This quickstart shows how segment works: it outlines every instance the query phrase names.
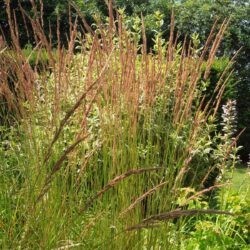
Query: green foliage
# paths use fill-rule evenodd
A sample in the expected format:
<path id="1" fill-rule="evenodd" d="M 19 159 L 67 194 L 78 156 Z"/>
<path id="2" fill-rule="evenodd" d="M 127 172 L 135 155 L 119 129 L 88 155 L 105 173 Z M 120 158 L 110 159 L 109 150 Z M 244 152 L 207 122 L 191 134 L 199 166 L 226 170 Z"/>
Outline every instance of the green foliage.
<path id="1" fill-rule="evenodd" d="M 37 51 L 33 49 L 31 44 L 26 44 L 25 48 L 22 51 L 24 55 L 27 59 L 31 67 L 33 68 L 36 66 L 38 69 L 42 67 L 46 68 L 48 66 L 49 60 L 48 54 L 45 49 L 44 49 Z"/>
<path id="2" fill-rule="evenodd" d="M 225 99 L 232 98 L 232 94 L 236 97 L 237 101 L 238 119 L 238 131 L 240 131 L 244 128 L 247 128 L 243 135 L 240 139 L 238 143 L 244 147 L 241 152 L 242 159 L 247 163 L 248 157 L 250 136 L 249 128 L 250 116 L 248 110 L 250 103 L 249 97 L 250 95 L 249 81 L 250 77 L 249 72 L 249 61 L 248 57 L 250 45 L 249 42 L 250 31 L 249 27 L 249 16 L 250 6 L 247 0 L 237 1 L 212 1 L 206 0 L 198 1 L 187 0 L 178 2 L 175 7 L 176 12 L 176 26 L 181 34 L 189 34 L 196 32 L 201 36 L 202 42 L 209 32 L 214 20 L 218 18 L 222 20 L 230 16 L 231 22 L 221 47 L 219 51 L 220 55 L 223 55 L 231 57 L 235 52 L 241 48 L 241 52 L 237 57 L 237 62 L 234 66 L 235 72 L 235 79 L 229 90 L 225 95 Z"/>
<path id="3" fill-rule="evenodd" d="M 212 104 L 205 109 L 202 102 L 206 84 L 202 80 L 203 73 L 209 66 L 200 55 L 202 50 L 197 33 L 192 35 L 193 42 L 189 56 L 181 43 L 175 46 L 172 41 L 166 41 L 163 35 L 164 17 L 159 11 L 150 16 L 157 26 L 153 33 L 154 51 L 147 53 L 141 49 L 146 43 L 141 44 L 141 21 L 137 15 L 130 19 L 123 13 L 123 21 L 118 20 L 118 32 L 99 20 L 92 34 L 77 35 L 77 54 L 72 47 L 67 50 L 59 46 L 54 50 L 44 42 L 46 31 L 34 50 L 29 46 L 22 50 L 16 43 L 10 54 L 11 66 L 0 60 L 1 71 L 15 75 L 12 83 L 18 98 L 17 106 L 21 114 L 12 127 L 1 126 L 0 161 L 1 174 L 0 181 L 0 243 L 3 249 L 52 249 L 56 248 L 111 249 L 149 248 L 176 249 L 187 246 L 201 248 L 206 245 L 225 247 L 247 247 L 247 220 L 248 206 L 236 195 L 232 200 L 227 192 L 217 194 L 215 208 L 237 213 L 235 217 L 223 214 L 206 215 L 209 204 L 203 195 L 220 186 L 224 171 L 235 166 L 237 149 L 236 145 L 231 146 L 231 123 L 224 122 L 224 131 L 216 133 L 216 108 L 219 104 L 223 85 L 215 85 L 218 89 L 211 100 Z M 3 74 L 1 81 L 1 93 L 7 101 L 11 101 L 12 93 L 8 83 L 8 74 Z M 40 72 L 35 72 L 31 66 L 37 60 L 46 60 Z M 203 185 L 215 168 L 219 170 L 213 182 Z M 218 72 L 225 67 L 226 58 L 213 65 Z M 184 214 L 185 210 L 197 209 L 204 212 L 200 215 Z M 172 216 L 155 221 L 151 218 L 169 212 Z M 41 36 L 40 30 L 35 28 L 33 33 Z M 60 5 L 55 11 L 64 12 Z M 213 43 L 218 43 L 219 34 Z M 210 56 L 217 51 L 209 51 Z"/>
<path id="4" fill-rule="evenodd" d="M 192 222 L 186 221 L 186 238 L 183 238 L 182 245 L 182 249 L 248 249 L 250 243 L 249 240 L 249 222 L 250 208 L 249 204 L 245 200 L 245 193 L 241 193 L 237 191 L 233 193 L 232 189 L 226 190 L 226 188 L 220 192 L 217 199 L 218 206 L 222 209 L 226 209 L 237 214 L 233 217 L 219 216 L 216 219 L 212 216 L 204 216 L 206 217 Z M 190 224 L 193 224 L 193 228 L 189 229 Z"/>

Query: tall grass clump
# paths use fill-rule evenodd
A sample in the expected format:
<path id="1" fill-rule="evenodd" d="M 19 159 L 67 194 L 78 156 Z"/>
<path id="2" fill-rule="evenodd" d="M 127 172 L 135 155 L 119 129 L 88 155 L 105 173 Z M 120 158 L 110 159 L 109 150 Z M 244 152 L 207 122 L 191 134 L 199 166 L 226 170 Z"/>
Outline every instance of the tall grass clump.
<path id="1" fill-rule="evenodd" d="M 211 209 L 200 197 L 224 184 L 215 182 L 225 166 L 217 154 L 224 144 L 216 129 L 217 112 L 223 92 L 230 75 L 230 63 L 222 74 L 210 100 L 205 102 L 209 73 L 228 22 L 224 21 L 221 25 L 215 24 L 202 50 L 197 37 L 180 44 L 174 34 L 174 15 L 172 19 L 169 41 L 164 40 L 160 31 L 155 34 L 155 44 L 149 53 L 143 18 L 137 19 L 132 29 L 127 28 L 127 17 L 120 10 L 115 20 L 110 0 L 108 21 L 104 22 L 97 18 L 95 27 L 88 26 L 81 14 L 75 20 L 69 19 L 70 27 L 67 47 L 63 47 L 58 40 L 58 48 L 53 48 L 48 37 L 44 33 L 38 5 L 31 1 L 35 17 L 31 18 L 23 9 L 24 16 L 32 25 L 36 44 L 29 54 L 19 46 L 17 25 L 14 13 L 5 2 L 11 30 L 12 44 L 1 50 L 0 59 L 1 76 L 0 81 L 1 101 L 8 112 L 1 112 L 1 118 L 8 120 L 11 113 L 11 122 L 1 126 L 0 166 L 1 170 L 1 199 L 0 243 L 4 249 L 142 249 L 147 248 L 178 249 L 184 237 L 189 237 L 183 232 L 185 217 L 201 218 L 208 215 L 225 219 L 234 212 Z M 33 53 L 43 54 L 46 50 L 46 63 L 32 61 L 32 67 L 29 60 Z M 158 21 L 159 28 L 163 23 Z M 78 24 L 80 19 L 83 27 Z"/>

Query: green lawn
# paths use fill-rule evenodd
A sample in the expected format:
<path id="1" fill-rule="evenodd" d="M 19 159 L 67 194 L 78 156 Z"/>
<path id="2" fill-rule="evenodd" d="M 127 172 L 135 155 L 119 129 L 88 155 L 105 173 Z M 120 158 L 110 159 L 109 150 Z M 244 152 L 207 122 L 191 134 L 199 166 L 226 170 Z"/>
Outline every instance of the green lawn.
<path id="1" fill-rule="evenodd" d="M 232 176 L 232 188 L 237 191 L 239 190 L 247 193 L 247 197 L 250 201 L 250 169 L 248 168 L 236 168 Z"/>

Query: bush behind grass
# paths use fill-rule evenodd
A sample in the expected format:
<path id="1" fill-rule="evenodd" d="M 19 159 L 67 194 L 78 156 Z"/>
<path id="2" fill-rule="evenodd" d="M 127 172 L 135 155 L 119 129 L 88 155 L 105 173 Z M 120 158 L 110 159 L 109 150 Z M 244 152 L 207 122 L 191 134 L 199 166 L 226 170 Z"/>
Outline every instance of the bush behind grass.
<path id="1" fill-rule="evenodd" d="M 56 55 L 42 31 L 39 18 L 33 20 L 34 32 L 39 39 L 38 50 L 46 51 L 48 58 L 48 71 L 37 72 L 30 64 L 24 51 L 20 49 L 16 32 L 13 25 L 12 34 L 14 57 L 7 57 L 1 53 L 1 72 L 5 72 L 1 80 L 1 94 L 15 114 L 17 121 L 10 128 L 2 126 L 0 154 L 1 164 L 1 244 L 4 249 L 12 248 L 29 249 L 47 249 L 71 247 L 82 249 L 124 249 L 131 248 L 140 249 L 153 247 L 167 249 L 183 248 L 182 240 L 194 242 L 199 246 L 199 239 L 203 239 L 203 232 L 197 226 L 193 228 L 191 222 L 180 217 L 202 214 L 198 218 L 191 216 L 195 226 L 209 218 L 214 223 L 218 220 L 231 222 L 232 230 L 227 235 L 231 242 L 238 242 L 243 246 L 247 244 L 246 236 L 238 237 L 239 225 L 245 225 L 245 221 L 236 224 L 237 217 L 233 217 L 226 211 L 209 210 L 209 205 L 201 199 L 202 195 L 220 186 L 216 181 L 216 177 L 228 167 L 235 164 L 234 152 L 238 152 L 234 142 L 222 135 L 210 136 L 216 133 L 216 114 L 227 79 L 227 67 L 216 87 L 212 99 L 208 103 L 203 103 L 204 85 L 200 79 L 207 79 L 217 49 L 227 25 L 226 20 L 222 25 L 218 34 L 213 40 L 213 30 L 206 46 L 201 53 L 194 40 L 189 46 L 174 43 L 172 15 L 172 31 L 168 42 L 163 40 L 160 33 L 156 33 L 154 51 L 148 54 L 142 21 L 138 21 L 132 32 L 123 22 L 125 16 L 121 13 L 115 23 L 111 11 L 108 23 L 102 23 L 98 20 L 95 32 L 89 27 L 89 32 L 81 36 L 77 33 L 77 26 L 71 23 L 70 37 L 67 51 L 58 44 Z M 13 75 L 14 94 L 9 87 L 9 75 Z M 73 53 L 77 41 L 79 54 Z M 142 36 L 143 44 L 139 43 L 138 36 Z M 203 65 L 207 57 L 205 72 Z M 216 169 L 217 174 L 210 178 Z M 217 241 L 223 245 L 225 240 Z"/>

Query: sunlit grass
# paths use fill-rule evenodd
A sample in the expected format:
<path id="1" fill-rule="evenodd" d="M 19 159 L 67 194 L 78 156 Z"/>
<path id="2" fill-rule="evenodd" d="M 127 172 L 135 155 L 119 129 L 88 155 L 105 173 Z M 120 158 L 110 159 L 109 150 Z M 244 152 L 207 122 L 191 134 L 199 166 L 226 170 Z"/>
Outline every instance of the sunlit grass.
<path id="1" fill-rule="evenodd" d="M 233 172 L 231 182 L 232 180 L 232 186 L 233 190 L 242 193 L 246 193 L 246 196 L 249 201 L 250 201 L 250 172 L 249 168 L 245 168 L 241 167 L 243 168 L 235 168 Z"/>

